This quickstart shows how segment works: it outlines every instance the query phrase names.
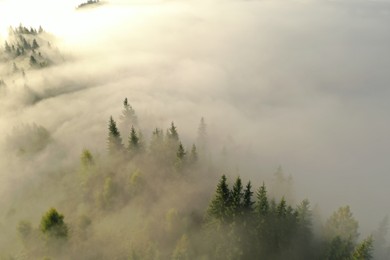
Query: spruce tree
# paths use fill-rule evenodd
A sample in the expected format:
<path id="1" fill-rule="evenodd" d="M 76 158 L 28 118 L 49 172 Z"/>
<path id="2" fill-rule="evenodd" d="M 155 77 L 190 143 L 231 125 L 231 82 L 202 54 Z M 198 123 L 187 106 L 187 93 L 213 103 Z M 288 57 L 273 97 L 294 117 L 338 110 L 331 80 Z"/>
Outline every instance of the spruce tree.
<path id="1" fill-rule="evenodd" d="M 37 63 L 37 61 L 33 55 L 30 56 L 30 61 L 29 62 L 31 66 L 35 66 Z"/>
<path id="2" fill-rule="evenodd" d="M 32 45 L 32 49 L 36 49 L 40 47 L 39 46 L 36 40 L 37 39 L 34 39 Z"/>
<path id="3" fill-rule="evenodd" d="M 139 146 L 139 137 L 138 137 L 136 132 L 133 126 L 132 125 L 129 139 L 129 143 L 128 147 L 129 151 L 134 152 L 138 151 L 140 147 Z"/>
<path id="4" fill-rule="evenodd" d="M 179 141 L 179 136 L 177 131 L 177 127 L 174 124 L 174 122 L 171 122 L 171 126 L 168 130 L 168 135 L 169 139 L 175 141 Z"/>
<path id="5" fill-rule="evenodd" d="M 229 188 L 227 183 L 227 179 L 225 175 L 222 175 L 222 176 L 217 186 L 214 198 L 212 200 L 207 211 L 210 218 L 218 220 L 223 223 L 227 221 L 229 217 L 229 213 L 231 204 L 231 196 Z"/>
<path id="6" fill-rule="evenodd" d="M 267 193 L 265 184 L 263 182 L 263 185 L 258 189 L 257 193 L 257 197 L 256 210 L 257 214 L 261 216 L 265 216 L 268 215 L 270 207 L 269 202 L 267 197 Z"/>
<path id="7" fill-rule="evenodd" d="M 180 160 L 184 160 L 186 153 L 183 146 L 181 142 L 180 142 L 178 147 L 177 154 L 176 154 L 178 159 Z"/>
<path id="8" fill-rule="evenodd" d="M 249 214 L 253 210 L 253 206 L 254 202 L 252 200 L 253 192 L 251 191 L 252 185 L 251 187 L 251 182 L 249 181 L 246 186 L 244 191 L 243 200 L 243 206 L 244 212 L 245 214 Z"/>
<path id="9" fill-rule="evenodd" d="M 231 208 L 232 212 L 235 217 L 239 217 L 242 215 L 243 203 L 243 195 L 244 197 L 242 182 L 240 177 L 237 177 L 237 178 L 233 186 L 231 194 Z"/>
<path id="10" fill-rule="evenodd" d="M 115 121 L 114 121 L 112 116 L 111 115 L 109 122 L 108 144 L 108 150 L 110 154 L 114 154 L 116 152 L 120 151 L 122 148 L 122 140 Z"/>
<path id="11" fill-rule="evenodd" d="M 49 237 L 62 238 L 67 238 L 68 234 L 68 228 L 66 224 L 64 222 L 64 216 L 58 213 L 56 209 L 52 208 L 42 217 L 40 228 L 43 233 L 48 235 Z"/>

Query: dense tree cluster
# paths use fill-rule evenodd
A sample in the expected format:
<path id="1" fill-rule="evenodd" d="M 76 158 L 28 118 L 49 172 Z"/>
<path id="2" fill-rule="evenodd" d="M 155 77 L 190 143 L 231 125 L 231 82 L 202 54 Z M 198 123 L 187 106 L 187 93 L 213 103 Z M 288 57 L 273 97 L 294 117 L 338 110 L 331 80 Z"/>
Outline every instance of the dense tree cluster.
<path id="1" fill-rule="evenodd" d="M 357 221 L 353 218 L 348 206 L 342 207 L 331 216 L 327 222 L 324 231 L 326 235 L 315 235 L 312 229 L 312 214 L 308 200 L 304 200 L 295 208 L 287 204 L 283 197 L 279 202 L 268 198 L 266 187 L 264 183 L 256 192 L 256 200 L 253 200 L 250 181 L 244 188 L 239 177 L 235 181 L 233 188 L 229 189 L 226 176 L 223 174 L 217 187 L 215 195 L 211 202 L 207 212 L 209 227 L 213 236 L 217 236 L 210 245 L 214 251 L 211 259 L 372 259 L 372 237 L 368 238 L 358 245 L 357 241 L 358 235 L 357 231 L 358 227 Z"/>
<path id="2" fill-rule="evenodd" d="M 50 43 L 42 38 L 45 34 L 41 26 L 39 29 L 31 28 L 29 29 L 21 24 L 19 26 L 14 28 L 12 27 L 9 28 L 9 35 L 8 40 L 4 42 L 4 45 L 0 54 L 0 59 L 4 61 L 8 61 L 12 64 L 12 68 L 11 72 L 15 73 L 21 71 L 24 75 L 24 65 L 22 61 L 26 59 L 31 68 L 40 68 L 48 66 L 52 61 L 48 57 L 45 50 L 40 47 L 44 46 L 50 48 Z M 22 63 L 23 65 L 19 64 Z"/>
<path id="3" fill-rule="evenodd" d="M 40 186 L 48 195 L 51 188 L 53 195 L 60 195 L 61 214 L 54 208 L 40 213 L 41 219 L 40 224 L 25 217 L 19 221 L 15 228 L 27 259 L 42 259 L 47 256 L 53 259 L 211 259 L 232 259 L 236 260 L 257 259 L 311 259 L 340 260 L 371 259 L 373 255 L 373 244 L 382 247 L 381 256 L 386 256 L 385 228 L 380 229 L 370 237 L 359 241 L 358 224 L 348 206 L 339 208 L 322 225 L 312 210 L 307 199 L 294 206 L 287 197 L 278 198 L 279 194 L 291 194 L 287 183 L 291 184 L 279 168 L 274 181 L 281 183 L 270 187 L 281 187 L 285 192 L 270 192 L 264 182 L 255 190 L 251 181 L 244 183 L 240 177 L 235 177 L 234 182 L 229 184 L 230 175 L 221 175 L 213 196 L 211 183 L 218 178 L 225 167 L 212 162 L 207 126 L 204 117 L 200 121 L 196 141 L 188 146 L 173 121 L 165 131 L 158 127 L 151 131 L 151 138 L 145 138 L 141 131 L 142 121 L 138 119 L 134 110 L 126 97 L 120 118 L 121 131 L 113 117 L 109 117 L 106 141 L 107 151 L 102 154 L 85 149 L 81 152 L 78 168 L 73 171 L 68 168 L 56 174 L 50 173 Z M 44 130 L 39 127 L 34 127 L 27 132 L 45 142 L 47 138 Z M 39 154 L 45 147 L 39 147 L 23 150 Z M 37 192 L 31 188 L 30 193 Z M 385 219 L 383 226 L 387 226 Z"/>

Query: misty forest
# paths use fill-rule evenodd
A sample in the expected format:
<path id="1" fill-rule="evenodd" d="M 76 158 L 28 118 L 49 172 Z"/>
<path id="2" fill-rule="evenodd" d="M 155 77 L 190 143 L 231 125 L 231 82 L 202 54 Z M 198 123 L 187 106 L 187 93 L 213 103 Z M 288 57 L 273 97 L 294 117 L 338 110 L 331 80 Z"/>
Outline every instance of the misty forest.
<path id="1" fill-rule="evenodd" d="M 388 88 L 381 86 L 390 83 L 385 67 L 390 64 L 389 52 L 390 34 L 385 28 L 390 19 L 390 3 L 383 1 L 281 1 L 212 0 L 208 1 L 60 1 L 56 4 L 41 0 L 30 6 L 30 1 L 0 1 L 0 160 L 0 259 L 67 259 L 186 260 L 312 259 L 343 260 L 390 259 L 388 189 L 389 153 Z M 28 5 L 27 11 L 18 11 L 22 4 Z M 374 60 L 378 69 L 374 71 L 370 65 Z"/>

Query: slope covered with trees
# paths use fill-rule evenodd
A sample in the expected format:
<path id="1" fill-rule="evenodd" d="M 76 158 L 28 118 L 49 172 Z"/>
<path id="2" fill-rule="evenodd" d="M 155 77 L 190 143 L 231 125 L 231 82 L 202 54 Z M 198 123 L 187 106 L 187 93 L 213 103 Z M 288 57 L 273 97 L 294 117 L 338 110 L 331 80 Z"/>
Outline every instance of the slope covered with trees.
<path id="1" fill-rule="evenodd" d="M 220 165 L 211 154 L 206 121 L 202 118 L 199 125 L 196 141 L 188 144 L 182 140 L 179 127 L 173 121 L 165 131 L 160 128 L 150 129 L 150 137 L 141 130 L 142 121 L 138 119 L 134 109 L 126 97 L 118 124 L 113 116 L 108 119 L 107 136 L 101 138 L 101 142 L 106 142 L 107 151 L 95 152 L 85 148 L 81 153 L 80 161 L 72 166 L 64 166 L 33 177 L 39 180 L 36 185 L 26 185 L 20 197 L 11 199 L 8 205 L 2 205 L 8 213 L 0 218 L 0 259 L 110 259 L 336 259 L 372 259 L 374 237 L 360 238 L 357 221 L 348 206 L 339 208 L 323 224 L 314 213 L 309 201 L 304 200 L 296 205 L 290 203 L 287 197 L 278 198 L 272 196 L 266 183 L 254 185 L 250 181 L 244 182 L 241 177 L 224 171 L 225 165 Z M 15 156 L 27 161 L 42 160 L 40 154 L 52 140 L 45 137 L 38 149 L 25 149 L 28 154 L 15 151 Z M 22 200 L 37 205 L 49 197 L 55 197 L 50 206 L 30 213 Z M 285 179 L 279 168 L 275 178 L 285 185 Z M 289 194 L 288 187 L 281 185 L 286 190 L 283 194 Z M 35 127 L 40 134 L 42 127 Z"/>

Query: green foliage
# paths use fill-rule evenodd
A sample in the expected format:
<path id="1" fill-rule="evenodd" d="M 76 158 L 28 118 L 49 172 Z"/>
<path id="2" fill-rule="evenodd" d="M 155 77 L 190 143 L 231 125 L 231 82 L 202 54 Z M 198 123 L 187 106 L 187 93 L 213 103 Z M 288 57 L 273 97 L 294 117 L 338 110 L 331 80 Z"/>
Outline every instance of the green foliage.
<path id="1" fill-rule="evenodd" d="M 353 243 L 349 240 L 342 239 L 340 236 L 335 236 L 330 242 L 327 249 L 325 259 L 330 260 L 337 259 L 344 260 L 348 260 L 351 258 L 351 254 L 353 249 Z"/>
<path id="2" fill-rule="evenodd" d="M 372 259 L 373 244 L 373 240 L 371 235 L 370 237 L 369 237 L 359 244 L 357 245 L 353 253 L 353 260 L 367 260 Z"/>
<path id="3" fill-rule="evenodd" d="M 253 211 L 253 207 L 254 203 L 252 200 L 253 193 L 251 189 L 252 189 L 251 182 L 249 181 L 246 186 L 244 191 L 243 198 L 243 207 L 244 213 L 249 213 Z"/>
<path id="4" fill-rule="evenodd" d="M 269 203 L 267 195 L 266 187 L 264 183 L 263 184 L 257 191 L 257 196 L 256 211 L 259 216 L 264 216 L 268 215 L 269 209 Z"/>
<path id="5" fill-rule="evenodd" d="M 206 163 L 202 158 L 198 161 L 197 146 L 193 145 L 188 154 L 180 141 L 176 126 L 172 123 L 165 137 L 162 130 L 157 128 L 153 131 L 149 145 L 149 151 L 138 152 L 143 145 L 142 134 L 133 127 L 129 130 L 128 149 L 123 149 L 121 136 L 115 121 L 111 116 L 108 127 L 109 156 L 95 156 L 85 148 L 80 156 L 80 174 L 64 174 L 64 181 L 67 210 L 75 210 L 66 225 L 63 216 L 53 208 L 42 217 L 40 229 L 47 241 L 57 241 L 53 243 L 34 242 L 35 234 L 31 223 L 21 221 L 17 227 L 27 259 L 41 259 L 46 254 L 53 258 L 111 259 L 222 259 L 242 260 L 251 259 L 317 259 L 321 260 L 358 259 L 370 259 L 372 255 L 372 238 L 367 239 L 358 244 L 357 221 L 353 219 L 349 207 L 341 208 L 330 217 L 326 224 L 326 228 L 314 234 L 312 225 L 313 217 L 309 201 L 304 199 L 298 206 L 292 206 L 288 198 L 275 193 L 263 184 L 254 190 L 250 181 L 244 186 L 241 178 L 237 177 L 230 188 L 226 176 L 222 175 L 210 200 L 209 207 L 205 208 L 205 197 L 209 195 L 206 183 L 212 179 L 215 172 L 219 172 L 222 167 Z M 131 107 L 125 98 L 124 111 L 131 111 Z M 69 238 L 69 243 L 64 244 L 57 238 Z M 202 118 L 200 129 L 205 132 L 205 124 Z M 82 191 L 79 192 L 77 182 L 82 182 Z M 137 156 L 129 157 L 129 149 L 133 154 L 137 151 Z M 285 180 L 281 173 L 275 177 Z M 59 178 L 54 177 L 49 180 L 57 182 Z M 203 187 L 200 191 L 191 187 Z M 56 244 L 65 245 L 62 250 Z M 186 174 L 175 175 L 179 171 Z M 383 238 L 386 234 L 377 234 Z M 9 219 L 16 216 L 9 214 Z"/>
<path id="6" fill-rule="evenodd" d="M 242 215 L 243 205 L 243 195 L 244 197 L 242 182 L 240 177 L 237 177 L 237 178 L 233 186 L 231 193 L 231 205 L 230 210 L 232 211 L 232 215 L 235 217 L 239 217 Z"/>
<path id="7" fill-rule="evenodd" d="M 129 142 L 128 149 L 130 152 L 134 153 L 138 152 L 140 148 L 140 144 L 139 137 L 138 137 L 136 132 L 133 126 L 132 125 L 129 138 Z"/>
<path id="8" fill-rule="evenodd" d="M 214 197 L 211 202 L 208 209 L 208 217 L 213 218 L 222 222 L 226 222 L 229 217 L 231 202 L 231 194 L 227 183 L 227 179 L 225 175 L 222 175 L 222 176 L 217 186 L 216 191 Z"/>
<path id="9" fill-rule="evenodd" d="M 92 154 L 88 149 L 84 149 L 82 153 L 80 158 L 81 164 L 84 169 L 88 169 L 95 164 L 94 159 Z"/>
<path id="10" fill-rule="evenodd" d="M 183 146 L 181 142 L 180 141 L 178 148 L 178 149 L 176 154 L 178 159 L 183 160 L 184 160 L 186 153 Z"/>
<path id="11" fill-rule="evenodd" d="M 109 121 L 109 125 L 108 130 L 109 128 L 108 139 L 108 150 L 110 154 L 115 154 L 121 150 L 123 149 L 122 140 L 120 134 L 115 121 L 114 121 L 112 116 L 111 116 Z"/>
<path id="12" fill-rule="evenodd" d="M 40 228 L 42 232 L 50 237 L 57 238 L 66 239 L 68 235 L 68 228 L 64 221 L 64 216 L 57 212 L 56 208 L 51 208 L 42 218 Z"/>

